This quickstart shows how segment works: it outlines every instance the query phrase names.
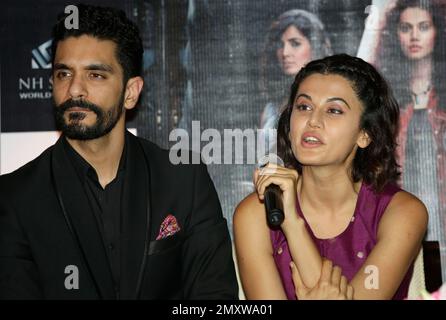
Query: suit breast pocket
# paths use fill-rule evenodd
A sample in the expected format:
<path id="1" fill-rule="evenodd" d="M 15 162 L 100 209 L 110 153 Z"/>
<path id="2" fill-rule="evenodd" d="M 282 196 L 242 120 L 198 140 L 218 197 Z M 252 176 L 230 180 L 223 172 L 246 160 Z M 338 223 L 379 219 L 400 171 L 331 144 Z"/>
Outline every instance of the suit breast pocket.
<path id="1" fill-rule="evenodd" d="M 178 233 L 163 239 L 151 241 L 149 246 L 148 257 L 148 262 L 142 295 L 142 299 L 180 299 L 183 293 L 182 286 L 182 245 L 185 239 L 181 230 Z"/>
<path id="2" fill-rule="evenodd" d="M 180 246 L 184 241 L 184 232 L 181 230 L 175 234 L 166 238 L 158 240 L 154 240 L 150 242 L 149 247 L 148 254 L 149 256 L 163 254 L 179 248 L 182 246 Z"/>

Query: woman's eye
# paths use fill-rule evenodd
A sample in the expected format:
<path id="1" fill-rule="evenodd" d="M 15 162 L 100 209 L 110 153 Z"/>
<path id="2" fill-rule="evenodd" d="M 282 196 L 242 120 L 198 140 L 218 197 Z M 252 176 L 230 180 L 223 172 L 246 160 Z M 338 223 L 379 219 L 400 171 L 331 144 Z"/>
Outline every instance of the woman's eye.
<path id="1" fill-rule="evenodd" d="M 311 109 L 311 107 L 307 105 L 303 104 L 298 104 L 300 105 L 296 105 L 295 108 L 300 111 L 306 111 Z"/>
<path id="2" fill-rule="evenodd" d="M 300 46 L 301 44 L 301 42 L 295 40 L 291 40 L 290 43 L 292 47 L 296 48 Z"/>
<path id="3" fill-rule="evenodd" d="M 399 31 L 403 33 L 406 33 L 410 31 L 411 29 L 410 25 L 406 24 L 400 24 L 398 27 Z"/>
<path id="4" fill-rule="evenodd" d="M 427 22 L 423 22 L 425 23 L 421 23 L 419 26 L 420 31 L 428 31 L 430 28 L 430 24 Z"/>
<path id="5" fill-rule="evenodd" d="M 343 114 L 343 111 L 341 109 L 335 108 L 329 108 L 328 111 L 328 113 L 333 114 Z"/>

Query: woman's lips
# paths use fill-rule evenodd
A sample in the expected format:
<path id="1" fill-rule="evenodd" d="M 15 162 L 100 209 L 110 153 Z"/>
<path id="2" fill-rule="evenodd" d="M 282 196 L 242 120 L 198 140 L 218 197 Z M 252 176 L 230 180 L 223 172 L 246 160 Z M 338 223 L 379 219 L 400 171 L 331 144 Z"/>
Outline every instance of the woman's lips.
<path id="1" fill-rule="evenodd" d="M 295 63 L 291 62 L 284 62 L 283 64 L 284 68 L 288 68 L 296 66 L 295 65 Z"/>
<path id="2" fill-rule="evenodd" d="M 420 51 L 422 48 L 421 46 L 415 45 L 411 45 L 413 46 L 409 46 L 409 50 L 412 54 L 413 53 Z"/>
<path id="3" fill-rule="evenodd" d="M 322 145 L 323 145 L 323 143 L 321 137 L 318 135 L 309 133 L 305 133 L 302 137 L 301 141 L 301 145 L 306 148 L 316 148 Z"/>

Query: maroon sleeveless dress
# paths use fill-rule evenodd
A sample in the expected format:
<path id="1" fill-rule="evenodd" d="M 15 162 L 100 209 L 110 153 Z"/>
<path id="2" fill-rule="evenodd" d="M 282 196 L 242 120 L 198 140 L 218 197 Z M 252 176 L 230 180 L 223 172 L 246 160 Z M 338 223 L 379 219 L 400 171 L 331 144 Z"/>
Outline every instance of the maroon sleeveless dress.
<path id="1" fill-rule="evenodd" d="M 375 194 L 371 187 L 362 182 L 354 213 L 348 226 L 342 233 L 335 237 L 330 239 L 318 239 L 313 233 L 302 212 L 298 200 L 297 203 L 297 213 L 304 219 L 306 227 L 317 247 L 321 256 L 333 261 L 333 264 L 339 266 L 342 270 L 344 276 L 350 281 L 359 270 L 376 244 L 378 227 L 381 218 L 387 206 L 395 193 L 402 190 L 398 187 L 391 184 L 386 185 L 381 193 Z M 281 229 L 270 231 L 273 248 L 273 256 L 281 278 L 288 300 L 296 300 L 295 290 L 289 265 L 291 261 L 291 257 L 286 239 Z M 413 262 L 393 298 L 395 300 L 401 300 L 407 297 L 408 290 L 413 268 Z"/>

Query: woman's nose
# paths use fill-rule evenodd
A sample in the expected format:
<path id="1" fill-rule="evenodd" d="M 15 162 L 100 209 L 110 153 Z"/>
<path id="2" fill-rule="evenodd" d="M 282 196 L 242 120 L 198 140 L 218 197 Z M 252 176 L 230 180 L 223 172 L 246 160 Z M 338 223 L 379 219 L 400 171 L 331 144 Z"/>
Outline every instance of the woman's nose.
<path id="1" fill-rule="evenodd" d="M 308 118 L 308 123 L 309 127 L 316 128 L 320 128 L 322 125 L 322 116 L 320 111 L 315 111 L 311 113 L 309 119 Z"/>

